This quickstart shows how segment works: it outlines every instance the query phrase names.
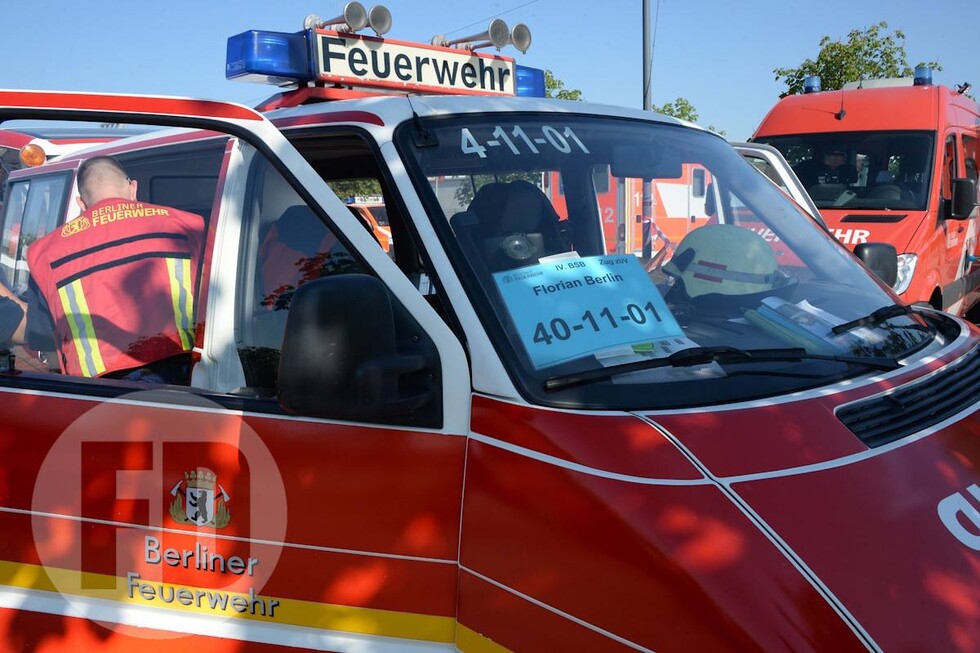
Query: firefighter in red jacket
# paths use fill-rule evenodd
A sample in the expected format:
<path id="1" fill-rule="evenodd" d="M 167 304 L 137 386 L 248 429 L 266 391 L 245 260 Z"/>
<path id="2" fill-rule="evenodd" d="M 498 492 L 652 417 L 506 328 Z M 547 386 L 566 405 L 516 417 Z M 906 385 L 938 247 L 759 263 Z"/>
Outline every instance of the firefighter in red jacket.
<path id="1" fill-rule="evenodd" d="M 137 184 L 113 158 L 102 156 L 86 160 L 79 168 L 77 181 L 83 214 L 30 245 L 27 257 L 35 296 L 28 299 L 28 340 L 32 348 L 45 349 L 34 341 L 44 341 L 46 329 L 52 335 L 63 373 L 87 377 L 104 376 L 186 383 L 194 337 L 194 294 L 204 235 L 204 222 L 201 216 L 136 200 Z"/>

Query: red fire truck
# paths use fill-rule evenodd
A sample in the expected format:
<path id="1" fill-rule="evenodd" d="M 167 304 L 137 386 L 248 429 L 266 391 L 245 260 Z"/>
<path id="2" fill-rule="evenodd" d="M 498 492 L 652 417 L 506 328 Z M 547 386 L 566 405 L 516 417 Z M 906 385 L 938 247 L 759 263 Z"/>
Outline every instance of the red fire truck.
<path id="1" fill-rule="evenodd" d="M 511 58 L 327 30 L 316 21 L 297 34 L 249 32 L 230 40 L 229 72 L 295 82 L 269 113 L 205 100 L 26 91 L 0 91 L 0 124 L 11 116 L 169 127 L 97 147 L 123 165 L 141 201 L 200 215 L 204 223 L 200 266 L 192 272 L 193 345 L 184 382 L 158 383 L 116 369 L 97 376 L 69 375 L 60 363 L 67 351 L 92 355 L 107 338 L 106 306 L 67 304 L 88 339 L 70 351 L 56 341 L 46 371 L 20 364 L 38 348 L 14 341 L 0 372 L 0 638 L 11 649 L 174 651 L 551 651 L 912 650 L 975 651 L 980 644 L 976 605 L 980 540 L 980 331 L 960 318 L 928 308 L 909 307 L 719 136 L 648 112 L 514 95 L 525 86 Z M 594 181 L 598 169 L 624 180 L 675 179 L 700 166 L 711 178 L 710 221 L 679 241 L 670 259 L 652 266 L 633 254 L 609 254 Z M 33 203 L 58 190 L 74 204 L 77 172 L 88 151 L 10 174 L 1 230 L 11 234 Z M 388 253 L 331 189 L 342 182 L 379 187 L 393 237 Z M 51 205 L 49 238 L 73 238 L 119 220 L 151 220 L 160 212 L 101 213 L 97 220 Z M 146 311 L 137 259 L 120 255 L 111 310 Z M 537 183 L 556 172 L 563 182 L 563 216 Z M 28 282 L 28 322 L 46 317 Z M 286 105 L 320 96 L 334 101 Z"/>
<path id="2" fill-rule="evenodd" d="M 980 266 L 978 236 L 977 186 L 980 155 L 980 106 L 966 94 L 969 83 L 953 88 L 932 84 L 931 70 L 920 66 L 914 79 L 870 80 L 848 84 L 840 91 L 819 91 L 819 78 L 808 78 L 807 93 L 782 98 L 764 119 L 752 140 L 777 146 L 794 166 L 833 233 L 850 248 L 866 242 L 890 243 L 899 251 L 899 265 L 894 290 L 908 302 L 921 302 L 962 315 L 980 300 Z M 832 171 L 827 162 L 838 163 Z"/>

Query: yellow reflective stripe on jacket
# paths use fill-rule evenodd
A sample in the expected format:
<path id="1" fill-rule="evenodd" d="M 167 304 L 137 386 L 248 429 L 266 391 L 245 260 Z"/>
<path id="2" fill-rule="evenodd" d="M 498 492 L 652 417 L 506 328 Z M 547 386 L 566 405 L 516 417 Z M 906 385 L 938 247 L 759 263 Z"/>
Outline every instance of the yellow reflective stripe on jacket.
<path id="1" fill-rule="evenodd" d="M 66 316 L 72 335 L 75 349 L 83 375 L 87 377 L 97 376 L 105 372 L 106 368 L 99 349 L 99 344 L 89 310 L 80 278 L 58 289 L 64 312 Z"/>
<path id="2" fill-rule="evenodd" d="M 191 286 L 191 265 L 189 259 L 167 258 L 166 260 L 169 274 L 175 322 L 182 346 L 185 351 L 191 350 L 194 343 L 193 312 L 193 294 Z"/>

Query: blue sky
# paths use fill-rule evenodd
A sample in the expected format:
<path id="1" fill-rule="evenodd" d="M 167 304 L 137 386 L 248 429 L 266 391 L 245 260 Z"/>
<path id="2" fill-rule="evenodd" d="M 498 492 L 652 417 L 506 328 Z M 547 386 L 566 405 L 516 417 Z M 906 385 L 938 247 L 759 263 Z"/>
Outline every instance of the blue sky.
<path id="1" fill-rule="evenodd" d="M 933 81 L 949 85 L 969 81 L 980 89 L 980 7 L 975 0 L 824 0 L 814 3 L 785 0 L 660 0 L 653 60 L 652 99 L 656 106 L 683 96 L 695 105 L 702 124 L 722 128 L 733 141 L 747 139 L 783 90 L 771 71 L 777 67 L 791 67 L 816 56 L 820 37 L 844 38 L 851 29 L 862 29 L 882 20 L 905 33 L 909 64 L 936 59 L 944 66 Z M 177 95 L 234 101 L 252 105 L 277 91 L 272 87 L 224 80 L 226 37 L 250 29 L 298 31 L 306 14 L 340 15 L 344 2 L 296 0 L 218 2 L 214 0 L 119 1 L 9 0 L 1 4 L 0 87 Z M 580 89 L 588 101 L 642 108 L 642 17 L 640 0 L 492 0 L 484 3 L 449 0 L 387 0 L 393 16 L 392 39 L 428 41 L 436 32 L 462 36 L 481 30 L 490 17 L 499 16 L 509 23 L 526 22 L 533 32 L 533 45 L 525 56 L 508 47 L 504 52 L 525 65 L 550 69 L 571 88 Z M 657 14 L 657 0 L 650 0 L 652 16 Z"/>

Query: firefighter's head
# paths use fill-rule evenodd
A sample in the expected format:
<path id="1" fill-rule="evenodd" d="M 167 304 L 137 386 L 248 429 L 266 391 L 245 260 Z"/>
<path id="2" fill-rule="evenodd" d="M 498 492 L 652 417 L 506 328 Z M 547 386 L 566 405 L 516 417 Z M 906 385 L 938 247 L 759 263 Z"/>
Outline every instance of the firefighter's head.
<path id="1" fill-rule="evenodd" d="M 761 236 L 748 229 L 729 224 L 705 225 L 689 233 L 680 243 L 670 262 L 663 267 L 666 272 L 682 282 L 686 294 L 692 298 L 713 294 L 733 296 L 761 293 L 773 289 L 777 282 L 778 263 L 771 247 Z"/>
<path id="2" fill-rule="evenodd" d="M 823 155 L 823 163 L 830 168 L 835 170 L 843 165 L 847 162 L 847 151 L 842 147 L 836 146 L 832 146 L 825 151 Z"/>
<path id="3" fill-rule="evenodd" d="M 77 178 L 79 193 L 78 202 L 83 211 L 103 200 L 115 198 L 130 200 L 136 200 L 137 183 L 130 179 L 127 172 L 114 158 L 107 156 L 98 156 L 85 160 L 79 168 Z"/>

